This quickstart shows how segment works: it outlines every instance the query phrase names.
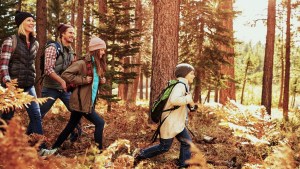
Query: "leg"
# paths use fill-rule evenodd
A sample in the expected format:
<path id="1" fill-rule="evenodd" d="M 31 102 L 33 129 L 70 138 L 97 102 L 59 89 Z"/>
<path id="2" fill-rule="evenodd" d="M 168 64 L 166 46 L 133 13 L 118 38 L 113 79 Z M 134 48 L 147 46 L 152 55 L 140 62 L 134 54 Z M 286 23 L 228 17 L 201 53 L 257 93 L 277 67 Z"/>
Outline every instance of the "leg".
<path id="1" fill-rule="evenodd" d="M 190 145 L 188 142 L 192 142 L 192 140 L 189 134 L 187 129 L 185 128 L 182 132 L 177 135 L 176 137 L 181 144 L 180 147 L 179 164 L 180 167 L 185 167 L 188 165 L 184 162 L 187 160 L 191 158 Z"/>
<path id="2" fill-rule="evenodd" d="M 30 134 L 35 133 L 43 135 L 42 124 L 40 109 L 39 104 L 33 101 L 32 101 L 28 107 L 29 108 L 26 108 L 30 120 L 27 131 L 27 134 Z M 25 88 L 25 92 L 29 92 L 28 93 L 36 98 L 37 97 L 36 94 L 35 87 L 33 86 L 26 89 Z"/>
<path id="3" fill-rule="evenodd" d="M 14 115 L 14 110 L 12 109 L 10 109 L 9 112 L 1 112 L 2 114 L 1 113 L 1 118 L 7 122 L 7 124 L 9 120 L 10 121 Z"/>
<path id="4" fill-rule="evenodd" d="M 73 129 L 75 130 L 71 132 L 70 140 L 71 142 L 75 142 L 78 138 L 79 137 L 81 136 L 81 123 L 79 122 L 75 129 Z M 69 106 L 69 102 L 71 94 L 71 92 L 62 92 L 62 93 L 59 98 L 64 104 L 69 111 L 71 112 L 71 110 Z"/>
<path id="5" fill-rule="evenodd" d="M 152 147 L 147 148 L 143 150 L 142 149 L 139 155 L 138 155 L 137 159 L 140 160 L 153 157 L 164 153 L 168 151 L 170 148 L 172 144 L 173 140 L 173 138 L 169 139 L 160 139 L 160 144 L 152 146 Z"/>
<path id="6" fill-rule="evenodd" d="M 79 122 L 82 116 L 82 113 L 73 111 L 72 110 L 70 118 L 64 130 L 61 132 L 56 141 L 52 147 L 52 148 L 56 148 L 60 147 L 63 142 L 67 139 L 69 135 L 74 129 Z"/>
<path id="7" fill-rule="evenodd" d="M 95 130 L 94 135 L 95 141 L 98 145 L 98 147 L 100 150 L 104 147 L 102 145 L 103 131 L 105 122 L 104 121 L 93 109 L 92 113 L 88 114 L 84 114 L 84 117 L 94 124 L 95 126 Z"/>
<path id="8" fill-rule="evenodd" d="M 41 112 L 41 114 L 42 118 L 43 118 L 53 105 L 58 97 L 60 96 L 60 92 L 58 90 L 49 88 L 43 88 L 42 91 L 42 97 L 51 97 L 54 99 L 48 99 L 46 103 L 45 103 L 40 106 Z"/>

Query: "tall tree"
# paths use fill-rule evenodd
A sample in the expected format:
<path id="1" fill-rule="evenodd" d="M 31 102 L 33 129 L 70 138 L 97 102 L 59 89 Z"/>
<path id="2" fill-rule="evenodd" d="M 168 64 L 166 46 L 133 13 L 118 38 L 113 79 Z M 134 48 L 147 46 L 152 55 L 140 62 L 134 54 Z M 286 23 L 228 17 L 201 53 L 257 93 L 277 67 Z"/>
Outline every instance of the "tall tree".
<path id="1" fill-rule="evenodd" d="M 228 65 L 222 65 L 221 68 L 221 74 L 227 77 L 227 81 L 225 81 L 226 88 L 220 90 L 220 97 L 219 101 L 221 104 L 225 104 L 227 100 L 227 98 L 231 99 L 236 100 L 235 84 L 234 79 L 235 79 L 234 72 L 234 58 L 232 55 L 234 55 L 234 50 L 233 46 L 234 45 L 228 46 L 222 45 L 221 48 L 225 51 L 231 55 L 224 55 L 223 58 L 230 64 Z M 224 27 L 228 30 L 229 36 L 232 40 L 231 41 L 233 45 L 233 16 L 234 15 L 232 15 L 224 19 L 223 23 Z M 233 11 L 233 1 L 231 0 L 225 0 L 221 2 L 222 6 L 222 9 L 226 11 Z"/>
<path id="2" fill-rule="evenodd" d="M 77 10 L 78 9 L 76 24 L 76 55 L 79 57 L 83 56 L 82 55 L 82 50 L 83 42 L 82 44 L 83 40 L 82 38 L 83 36 L 83 23 L 84 7 L 84 0 L 78 0 L 78 6 Z"/>
<path id="3" fill-rule="evenodd" d="M 180 0 L 172 0 L 174 1 L 166 0 L 153 0 L 154 6 L 154 17 L 153 40 L 152 67 L 150 102 L 151 105 L 154 100 L 159 94 L 166 84 L 166 82 L 174 77 L 173 72 L 174 74 L 174 69 L 178 61 L 179 26 Z M 167 62 L 168 66 L 165 66 Z"/>
<path id="4" fill-rule="evenodd" d="M 274 49 L 275 35 L 276 15 L 276 0 L 269 0 L 268 3 L 268 8 L 267 29 L 266 43 L 265 52 L 265 56 L 264 63 L 263 76 L 262 93 L 261 104 L 265 106 L 268 113 L 269 114 L 271 114 L 272 98 L 272 89 L 273 69 Z"/>
<path id="5" fill-rule="evenodd" d="M 36 79 L 40 79 L 41 76 L 40 65 L 41 58 L 40 58 L 44 48 L 44 44 L 46 44 L 47 38 L 46 34 L 47 22 L 47 1 L 37 1 L 36 6 L 37 11 L 36 12 L 36 23 L 37 37 L 37 41 L 38 41 L 40 45 L 35 62 L 36 68 Z M 41 95 L 41 87 L 40 83 L 35 84 L 37 96 L 40 97 Z"/>
<path id="6" fill-rule="evenodd" d="M 289 90 L 290 72 L 290 60 L 291 42 L 291 22 L 290 24 L 291 16 L 291 0 L 287 0 L 287 12 L 286 31 L 286 49 L 285 68 L 284 85 L 283 104 L 283 115 L 285 120 L 287 121 L 288 119 L 289 101 Z"/>
<path id="7" fill-rule="evenodd" d="M 137 19 L 135 23 L 135 26 L 140 32 L 144 31 L 142 29 L 142 18 L 143 20 L 142 11 L 142 5 L 141 0 L 136 0 L 136 3 L 135 16 Z M 137 75 L 135 79 L 134 78 L 133 87 L 133 91 L 131 99 L 134 103 L 136 101 L 138 88 L 139 79 L 143 77 L 143 74 L 141 72 L 141 66 L 134 68 L 134 73 L 135 71 Z M 134 64 L 142 65 L 141 64 L 141 49 L 134 57 Z M 134 40 L 138 41 L 141 41 L 141 38 L 139 37 Z M 142 82 L 141 80 L 140 82 Z"/>
<path id="8" fill-rule="evenodd" d="M 16 26 L 14 20 L 15 11 L 14 11 L 10 9 L 15 8 L 16 4 L 17 3 L 5 0 L 0 0 L 0 37 L 0 47 L 1 49 L 1 45 L 6 38 L 15 33 Z"/>
<path id="9" fill-rule="evenodd" d="M 93 32 L 99 34 L 102 38 L 106 40 L 107 44 L 107 55 L 108 69 L 106 75 L 107 83 L 104 85 L 102 85 L 101 93 L 100 97 L 108 101 L 108 105 L 107 110 L 111 112 L 111 103 L 120 100 L 116 96 L 112 91 L 115 84 L 124 84 L 135 78 L 136 74 L 133 72 L 126 73 L 123 71 L 125 67 L 133 67 L 136 65 L 122 63 L 122 58 L 127 57 L 134 56 L 139 50 L 140 43 L 133 41 L 139 35 L 137 30 L 132 28 L 128 27 L 128 25 L 132 25 L 135 19 L 133 15 L 127 15 L 126 10 L 130 14 L 134 8 L 132 7 L 126 7 L 123 0 L 107 0 L 107 11 L 106 15 L 96 14 L 96 16 L 102 18 L 102 22 L 97 27 L 93 26 Z"/>

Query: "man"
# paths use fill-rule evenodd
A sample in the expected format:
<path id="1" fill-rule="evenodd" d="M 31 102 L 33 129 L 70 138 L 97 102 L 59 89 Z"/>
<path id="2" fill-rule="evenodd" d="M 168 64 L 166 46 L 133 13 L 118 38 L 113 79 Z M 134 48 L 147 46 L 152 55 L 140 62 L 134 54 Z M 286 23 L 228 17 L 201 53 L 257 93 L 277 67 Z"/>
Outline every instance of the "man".
<path id="1" fill-rule="evenodd" d="M 67 91 L 67 85 L 65 81 L 61 77 L 62 72 L 68 68 L 75 59 L 75 55 L 71 46 L 72 43 L 74 42 L 75 34 L 74 28 L 70 25 L 66 24 L 60 24 L 57 29 L 59 35 L 56 43 L 52 43 L 46 46 L 45 53 L 45 68 L 44 66 L 45 77 L 43 81 L 42 97 L 52 97 L 54 100 L 49 99 L 48 101 L 41 106 L 41 114 L 43 118 L 53 105 L 55 101 L 59 98 L 64 104 L 69 111 L 71 111 L 69 107 L 69 103 L 71 92 Z M 77 137 L 80 133 L 76 134 L 73 132 L 71 137 L 71 141 L 75 141 Z M 57 55 L 57 47 L 61 48 L 60 49 Z M 77 129 L 80 129 L 79 125 Z"/>

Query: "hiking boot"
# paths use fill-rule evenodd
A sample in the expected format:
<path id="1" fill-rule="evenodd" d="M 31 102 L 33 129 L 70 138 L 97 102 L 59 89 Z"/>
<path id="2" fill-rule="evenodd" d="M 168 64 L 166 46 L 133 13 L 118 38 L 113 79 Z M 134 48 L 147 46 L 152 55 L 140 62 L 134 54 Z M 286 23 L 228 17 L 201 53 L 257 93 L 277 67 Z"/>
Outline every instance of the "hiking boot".
<path id="1" fill-rule="evenodd" d="M 70 135 L 70 141 L 73 142 L 77 141 L 78 139 L 82 134 L 81 124 L 80 122 L 72 132 Z"/>
<path id="2" fill-rule="evenodd" d="M 55 152 L 56 154 L 57 149 L 56 148 L 54 149 L 49 149 L 51 150 L 42 148 L 39 152 L 38 154 L 41 156 L 50 156 L 54 154 Z"/>

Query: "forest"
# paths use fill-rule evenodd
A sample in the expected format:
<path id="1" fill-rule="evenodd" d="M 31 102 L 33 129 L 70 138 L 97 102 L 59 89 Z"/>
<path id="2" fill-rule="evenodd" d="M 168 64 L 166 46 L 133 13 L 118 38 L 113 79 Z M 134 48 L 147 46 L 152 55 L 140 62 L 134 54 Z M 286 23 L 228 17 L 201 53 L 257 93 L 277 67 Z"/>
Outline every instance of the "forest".
<path id="1" fill-rule="evenodd" d="M 107 43 L 106 54 L 107 70 L 105 74 L 107 82 L 100 86 L 97 97 L 96 112 L 105 122 L 103 137 L 103 151 L 99 151 L 94 141 L 95 126 L 85 119 L 81 120 L 82 133 L 76 142 L 65 141 L 55 154 L 48 157 L 38 156 L 38 148 L 43 141 L 50 148 L 70 118 L 70 113 L 61 101 L 57 100 L 46 116 L 42 120 L 44 135 L 34 134 L 26 135 L 26 128 L 30 120 L 25 109 L 33 101 L 43 105 L 48 98 L 41 98 L 42 85 L 36 82 L 35 87 L 38 98 L 34 98 L 17 87 L 17 82 L 13 81 L 5 87 L 0 86 L 0 115 L 7 113 L 11 108 L 16 110 L 14 117 L 8 123 L 0 118 L 0 169 L 55 168 L 72 168 L 76 169 L 105 168 L 177 168 L 180 146 L 180 142 L 174 141 L 169 151 L 161 155 L 134 163 L 135 153 L 139 150 L 158 143 L 152 143 L 151 139 L 158 126 L 150 120 L 149 112 L 155 100 L 171 79 L 175 79 L 174 73 L 176 65 L 180 63 L 187 63 L 193 66 L 195 71 L 195 78 L 190 90 L 194 101 L 198 106 L 197 110 L 188 114 L 188 128 L 193 132 L 191 147 L 192 157 L 187 162 L 190 168 L 217 169 L 229 168 L 258 169 L 275 169 L 279 168 L 292 169 L 300 168 L 300 63 L 299 59 L 300 47 L 298 38 L 300 29 L 299 25 L 300 0 L 266 0 L 268 5 L 264 11 L 264 15 L 249 21 L 249 27 L 255 27 L 258 22 L 262 22 L 266 29 L 264 41 L 246 41 L 236 38 L 234 26 L 237 17 L 243 14 L 235 5 L 238 0 L 82 0 L 0 0 L 0 44 L 16 32 L 15 16 L 17 10 L 32 13 L 35 17 L 35 25 L 36 38 L 40 45 L 35 59 L 36 79 L 41 78 L 40 64 L 46 42 L 58 39 L 57 26 L 61 23 L 67 23 L 75 28 L 75 42 L 71 45 L 79 59 L 88 53 L 89 40 L 93 36 L 99 37 Z M 257 36 L 254 31 L 252 37 Z"/>

